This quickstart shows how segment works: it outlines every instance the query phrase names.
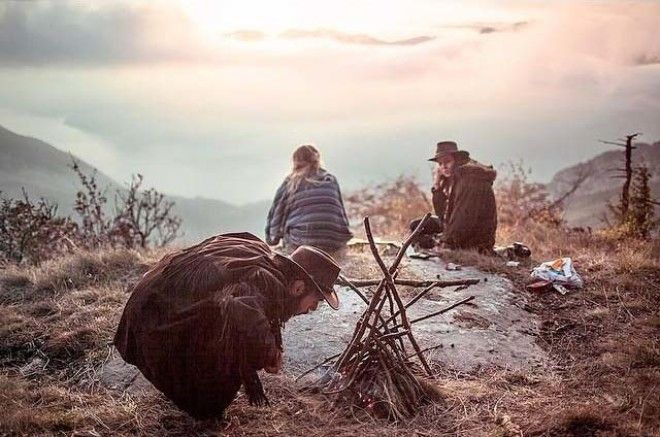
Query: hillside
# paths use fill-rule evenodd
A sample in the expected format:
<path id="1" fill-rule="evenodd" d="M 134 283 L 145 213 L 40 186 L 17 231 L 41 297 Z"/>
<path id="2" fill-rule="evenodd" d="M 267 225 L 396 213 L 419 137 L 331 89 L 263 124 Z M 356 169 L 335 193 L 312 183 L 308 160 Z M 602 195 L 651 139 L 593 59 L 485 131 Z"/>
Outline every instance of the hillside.
<path id="1" fill-rule="evenodd" d="M 151 251 L 112 249 L 69 253 L 36 267 L 12 266 L 0 269 L 0 416 L 0 435 L 88 436 L 179 435 L 292 436 L 503 436 L 652 436 L 660 432 L 660 373 L 660 338 L 656 304 L 660 281 L 657 244 L 635 240 L 616 242 L 595 235 L 558 232 L 524 232 L 522 228 L 514 231 L 534 247 L 532 265 L 562 253 L 570 254 L 584 276 L 585 288 L 565 294 L 523 290 L 529 269 L 507 267 L 503 260 L 471 252 L 447 254 L 465 270 L 457 272 L 446 271 L 446 260 L 404 258 L 400 278 L 427 279 L 465 274 L 482 279 L 479 289 L 438 289 L 419 299 L 425 313 L 467 294 L 476 296 L 474 303 L 425 324 L 414 322 L 415 335 L 427 344 L 444 345 L 427 353 L 441 402 L 421 406 L 414 418 L 400 422 L 372 418 L 365 409 L 351 409 L 343 403 L 333 404 L 317 392 L 301 391 L 306 381 L 295 381 L 302 371 L 347 343 L 354 322 L 366 305 L 345 287 L 338 290 L 343 308 L 336 313 L 323 306 L 315 312 L 288 321 L 284 330 L 286 367 L 280 375 L 262 375 L 271 407 L 250 406 L 241 393 L 227 411 L 226 420 L 193 420 L 158 392 L 131 366 L 124 364 L 111 343 L 131 286 L 170 248 Z M 339 261 L 350 278 L 375 278 L 377 268 L 369 254 L 356 246 Z M 398 288 L 406 302 L 420 290 Z M 363 288 L 368 297 L 374 289 Z"/>
<path id="2" fill-rule="evenodd" d="M 623 181 L 612 176 L 616 175 L 611 169 L 623 167 L 623 149 L 607 151 L 585 162 L 569 167 L 558 172 L 547 186 L 549 191 L 556 197 L 566 192 L 581 173 L 585 171 L 588 177 L 576 192 L 565 203 L 566 209 L 565 218 L 571 226 L 590 226 L 595 227 L 602 226 L 604 218 L 607 212 L 607 201 L 618 199 Z M 654 198 L 660 196 L 660 141 L 653 144 L 639 143 L 633 153 L 633 166 L 646 165 L 652 174 L 651 187 Z"/>
<path id="3" fill-rule="evenodd" d="M 22 197 L 22 186 L 26 189 L 31 197 L 43 197 L 59 204 L 63 213 L 68 213 L 71 209 L 78 182 L 73 172 L 68 167 L 72 161 L 71 155 L 63 152 L 44 142 L 34 138 L 19 135 L 0 126 L 0 189 L 6 197 Z M 120 185 L 104 174 L 99 172 L 98 181 L 100 185 L 118 188 Z M 93 167 L 83 161 L 79 160 L 82 171 L 88 174 L 93 171 Z"/>
<path id="4" fill-rule="evenodd" d="M 71 213 L 75 194 L 79 187 L 77 178 L 70 168 L 72 156 L 38 139 L 20 135 L 0 126 L 0 190 L 6 197 L 21 197 L 23 186 L 33 198 L 43 197 L 58 204 L 62 215 Z M 200 198 L 189 198 L 178 196 L 168 196 L 175 204 L 175 211 L 183 220 L 184 241 L 195 241 L 215 233 L 234 231 L 249 231 L 259 234 L 263 233 L 268 206 L 268 202 L 258 202 L 239 207 L 219 200 Z M 122 184 L 99 171 L 97 177 L 100 186 L 109 187 L 111 191 L 122 188 Z M 88 163 L 76 158 L 84 172 L 88 174 L 92 172 L 94 167 Z M 147 178 L 146 187 L 150 186 Z"/>
<path id="5" fill-rule="evenodd" d="M 61 214 L 70 214 L 75 194 L 79 187 L 77 179 L 69 168 L 72 156 L 41 140 L 17 134 L 0 126 L 0 190 L 7 197 L 20 197 L 22 187 L 26 188 L 31 197 L 44 197 L 59 204 Z M 581 172 L 586 172 L 588 177 L 578 190 L 565 202 L 566 210 L 565 217 L 570 226 L 601 226 L 607 211 L 607 202 L 616 199 L 620 192 L 621 179 L 614 179 L 612 169 L 621 166 L 623 152 L 619 150 L 610 150 L 582 163 L 560 170 L 547 186 L 552 195 L 559 196 L 566 192 Z M 238 206 L 214 199 L 167 196 L 174 201 L 177 214 L 183 218 L 184 241 L 192 242 L 216 233 L 234 231 L 248 231 L 262 235 L 269 203 L 264 201 Z M 639 143 L 633 154 L 634 165 L 647 165 L 653 177 L 651 183 L 652 191 L 657 198 L 660 193 L 660 141 L 650 145 Z M 97 177 L 101 186 L 107 186 L 112 190 L 121 189 L 122 184 L 99 171 Z M 92 173 L 94 166 L 76 158 L 85 173 Z M 144 186 L 150 187 L 148 177 Z"/>

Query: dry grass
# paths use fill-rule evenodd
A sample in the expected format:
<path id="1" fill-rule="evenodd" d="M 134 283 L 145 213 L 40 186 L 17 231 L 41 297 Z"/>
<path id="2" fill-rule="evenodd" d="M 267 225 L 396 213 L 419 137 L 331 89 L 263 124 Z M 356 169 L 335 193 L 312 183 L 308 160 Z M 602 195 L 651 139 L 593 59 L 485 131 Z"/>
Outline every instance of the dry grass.
<path id="1" fill-rule="evenodd" d="M 70 376 L 78 371 L 73 364 L 81 361 L 98 359 L 99 353 L 106 352 L 126 297 L 126 290 L 129 284 L 145 271 L 152 256 L 129 250 L 109 250 L 97 253 L 81 252 L 48 262 L 40 267 L 20 268 L 13 266 L 7 268 L 0 277 L 0 313 L 4 322 L 0 327 L 0 364 L 5 368 L 25 366 L 37 358 L 48 363 L 47 369 L 60 370 Z"/>
<path id="2" fill-rule="evenodd" d="M 603 237 L 550 231 L 539 226 L 525 229 L 502 229 L 497 239 L 503 243 L 521 239 L 531 246 L 535 262 L 566 255 L 573 257 L 587 284 L 585 289 L 563 296 L 552 293 L 529 295 L 528 310 L 537 314 L 542 324 L 538 342 L 553 357 L 550 369 L 531 373 L 488 367 L 469 374 L 451 371 L 436 363 L 437 383 L 445 401 L 423 408 L 411 422 L 396 424 L 330 406 L 319 396 L 299 392 L 288 375 L 264 378 L 272 408 L 250 407 L 241 395 L 228 411 L 228 421 L 199 422 L 187 417 L 155 391 L 125 391 L 109 389 L 99 382 L 99 371 L 113 351 L 109 344 L 127 296 L 126 289 L 160 255 L 121 250 L 94 254 L 81 252 L 35 268 L 6 268 L 0 276 L 0 434 L 81 435 L 216 435 L 385 436 L 408 435 L 517 436 L 652 435 L 660 432 L 660 316 L 658 312 L 660 278 L 658 242 L 617 242 Z M 469 252 L 453 253 L 453 261 L 506 275 L 521 287 L 528 277 L 528 268 L 508 269 L 501 260 Z M 352 267 L 351 276 L 370 277 L 370 267 Z M 465 314 L 464 324 L 481 322 Z"/>
<path id="3" fill-rule="evenodd" d="M 522 240 L 533 249 L 533 264 L 563 256 L 572 257 L 586 284 L 585 288 L 562 296 L 553 292 L 532 295 L 527 309 L 539 315 L 541 323 L 540 345 L 549 352 L 555 363 L 555 369 L 561 381 L 561 392 L 554 397 L 552 405 L 530 425 L 525 434 L 550 436 L 571 435 L 650 435 L 660 432 L 660 291 L 660 263 L 657 256 L 658 241 L 614 240 L 603 234 L 594 235 L 557 230 L 548 230 L 539 225 L 529 224 L 524 228 L 499 230 L 498 240 L 501 244 Z M 529 268 L 512 269 L 505 266 L 502 260 L 470 252 L 457 252 L 450 255 L 452 261 L 508 276 L 522 290 L 529 277 Z"/>

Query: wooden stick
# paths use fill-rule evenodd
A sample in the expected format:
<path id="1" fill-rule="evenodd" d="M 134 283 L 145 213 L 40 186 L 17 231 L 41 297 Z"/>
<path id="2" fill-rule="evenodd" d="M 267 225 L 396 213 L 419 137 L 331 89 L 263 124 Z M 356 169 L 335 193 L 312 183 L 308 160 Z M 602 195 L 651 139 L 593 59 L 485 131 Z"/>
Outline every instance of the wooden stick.
<path id="1" fill-rule="evenodd" d="M 406 239 L 402 245 L 396 256 L 394 261 L 390 267 L 390 273 L 393 274 L 398 267 L 407 249 L 412 243 L 417 236 L 422 230 L 425 223 L 430 218 L 431 214 L 427 213 L 422 219 L 417 227 Z M 368 216 L 364 219 L 368 221 Z"/>
<path id="2" fill-rule="evenodd" d="M 440 348 L 444 347 L 443 346 L 443 344 L 438 344 L 440 345 L 437 345 L 429 347 L 422 349 L 422 353 L 432 350 Z M 405 357 L 406 360 L 415 356 L 416 356 L 416 353 Z"/>
<path id="3" fill-rule="evenodd" d="M 370 322 L 373 314 L 376 314 L 374 322 L 377 320 L 385 303 L 385 299 L 381 299 L 382 294 L 385 287 L 385 280 L 383 280 L 383 285 L 379 287 L 376 293 L 372 299 L 369 306 L 362 316 L 356 327 L 353 338 L 336 364 L 336 370 L 340 371 L 346 359 L 351 356 L 354 351 L 359 349 L 361 339 L 368 326 L 371 327 L 371 332 L 367 335 L 367 339 L 373 334 L 374 330 Z"/>
<path id="4" fill-rule="evenodd" d="M 395 355 L 401 359 L 403 359 L 405 355 L 405 348 L 402 341 L 401 336 L 403 335 L 407 335 L 407 332 L 403 331 L 398 331 L 398 328 L 392 329 L 385 328 L 385 334 L 382 334 L 377 330 L 382 327 L 382 325 L 379 327 L 373 326 L 369 326 L 370 329 L 375 330 L 378 335 L 373 336 L 373 338 L 368 338 L 364 341 L 367 343 L 373 339 L 375 341 L 384 341 L 389 344 L 391 348 Z M 394 342 L 394 338 L 399 343 L 400 347 L 398 349 Z"/>
<path id="5" fill-rule="evenodd" d="M 369 300 L 358 288 L 353 285 L 351 281 L 344 277 L 340 274 L 339 276 L 342 280 L 344 282 L 344 286 L 348 286 L 351 290 L 353 290 L 368 306 L 370 302 Z M 385 319 L 381 316 L 380 318 L 381 324 L 386 325 L 387 323 Z"/>
<path id="6" fill-rule="evenodd" d="M 415 287 L 425 287 L 429 285 L 435 281 L 429 280 L 422 280 L 400 279 L 396 279 L 395 284 L 399 285 L 403 285 Z M 379 279 L 350 279 L 351 283 L 357 287 L 362 287 L 378 285 L 381 280 Z M 339 285 L 345 285 L 340 279 L 336 283 Z"/>
<path id="7" fill-rule="evenodd" d="M 405 305 L 405 308 L 407 308 L 413 304 L 428 292 L 437 286 L 434 282 L 433 284 L 428 287 L 421 292 Z M 393 320 L 396 326 L 396 320 L 396 316 L 398 316 L 399 312 L 398 310 L 397 312 L 393 312 L 393 314 L 385 321 L 384 325 L 386 325 Z"/>
<path id="8" fill-rule="evenodd" d="M 475 298 L 475 296 L 470 296 L 466 298 L 441 310 L 438 311 L 418 318 L 411 321 L 410 323 L 413 324 L 444 313 L 458 306 L 466 303 L 469 302 Z"/>
<path id="9" fill-rule="evenodd" d="M 347 286 L 353 291 L 368 305 L 369 305 L 369 301 L 366 296 L 362 293 L 352 281 L 340 274 L 338 279 L 336 283 L 343 286 Z"/>
<path id="10" fill-rule="evenodd" d="M 434 282 L 419 293 L 415 296 L 408 302 L 405 304 L 405 308 L 408 308 L 423 297 L 424 296 L 430 291 L 435 288 L 439 286 L 438 282 Z"/>
<path id="11" fill-rule="evenodd" d="M 390 316 L 388 320 L 392 320 L 395 326 L 390 330 L 393 332 L 397 332 L 399 328 L 396 328 L 397 322 L 396 316 L 393 317 L 394 311 L 394 300 L 390 291 L 389 287 L 385 287 L 389 304 Z M 403 355 L 405 353 L 405 346 L 401 337 L 397 338 Z M 399 272 L 397 270 L 391 279 L 396 280 Z M 383 320 L 382 323 L 385 327 L 389 322 Z M 384 328 L 389 331 L 390 331 L 387 327 Z"/>
<path id="12" fill-rule="evenodd" d="M 306 371 L 297 377 L 296 377 L 295 381 L 297 381 L 303 377 L 317 369 L 323 365 L 336 358 L 340 356 L 340 354 L 336 354 L 332 356 L 327 358 L 323 361 L 317 365 L 310 369 Z"/>
<path id="13" fill-rule="evenodd" d="M 480 279 L 452 280 L 445 281 L 441 280 L 422 280 L 400 279 L 394 279 L 395 285 L 400 285 L 414 287 L 427 287 L 431 286 L 446 287 L 457 285 L 465 285 L 465 283 L 469 281 L 470 285 L 478 283 Z M 355 287 L 362 287 L 379 285 L 382 280 L 374 279 L 354 279 L 344 278 L 345 281 L 340 278 L 336 281 L 336 285 L 347 286 L 349 281 Z"/>
<path id="14" fill-rule="evenodd" d="M 385 280 L 381 282 L 370 302 L 368 307 L 362 315 L 354 331 L 353 335 L 349 344 L 335 364 L 335 369 L 339 372 L 347 357 L 353 352 L 356 347 L 358 341 L 363 335 L 366 328 L 366 323 L 375 309 L 385 285 Z"/>
<path id="15" fill-rule="evenodd" d="M 422 229 L 422 225 L 428 220 L 431 214 L 427 213 L 416 228 L 407 238 L 398 252 L 390 268 L 393 272 L 398 267 L 407 249 Z M 362 336 L 366 328 L 365 324 L 358 322 L 351 341 L 340 358 L 335 364 L 338 371 L 340 369 L 347 356 L 349 356 L 358 341 Z M 386 283 L 386 279 L 382 279 L 376 290 L 368 308 L 363 315 L 363 319 L 373 312 L 381 296 Z M 368 217 L 364 219 L 368 221 Z"/>
<path id="16" fill-rule="evenodd" d="M 405 304 L 405 308 L 407 309 L 417 302 L 426 294 L 438 285 L 436 284 L 444 284 L 439 287 L 445 287 L 450 286 L 461 285 L 467 288 L 468 286 L 476 284 L 481 281 L 478 279 L 466 279 L 468 280 L 446 281 L 439 281 L 435 283 L 423 290 L 417 295 L 411 299 L 408 303 Z M 384 322 L 387 324 L 394 320 L 399 313 L 397 312 Z"/>
<path id="17" fill-rule="evenodd" d="M 466 286 L 475 285 L 479 283 L 480 279 L 473 278 L 475 279 L 456 280 L 450 281 L 438 281 L 433 284 L 433 286 L 428 287 L 421 292 L 410 300 L 409 302 L 405 304 L 405 308 L 409 308 L 411 306 L 415 303 L 431 290 L 436 287 L 443 288 L 453 286 Z"/>
<path id="18" fill-rule="evenodd" d="M 397 362 L 396 361 L 396 359 L 393 355 L 391 351 L 387 350 L 387 348 L 382 344 L 381 339 L 375 338 L 374 337 L 374 341 L 378 344 L 381 345 L 380 349 L 383 353 L 387 355 L 388 359 L 388 360 Z M 414 379 L 414 377 L 411 372 L 409 368 L 405 365 L 405 357 L 400 357 L 403 358 L 400 362 L 400 366 L 403 371 L 404 374 L 408 375 L 412 378 Z M 399 355 L 398 353 L 395 355 Z"/>
<path id="19" fill-rule="evenodd" d="M 405 308 L 397 292 L 391 275 L 397 269 L 393 264 L 388 270 L 379 254 L 379 253 L 372 234 L 368 216 L 364 220 L 365 229 L 372 253 L 384 275 L 393 297 L 399 308 L 399 311 L 404 329 L 408 332 L 408 338 L 413 347 L 418 354 L 419 359 L 429 376 L 432 376 L 432 372 L 430 367 L 423 356 L 420 352 L 420 348 L 412 334 L 405 310 Z M 428 213 L 421 222 L 419 227 L 423 226 L 430 216 Z"/>

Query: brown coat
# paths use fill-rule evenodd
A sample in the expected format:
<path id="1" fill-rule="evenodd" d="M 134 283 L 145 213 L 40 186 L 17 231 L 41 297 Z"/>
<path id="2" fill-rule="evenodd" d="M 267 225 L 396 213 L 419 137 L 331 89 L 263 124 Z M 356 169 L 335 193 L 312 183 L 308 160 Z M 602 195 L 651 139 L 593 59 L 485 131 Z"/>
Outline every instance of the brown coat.
<path id="1" fill-rule="evenodd" d="M 281 349 L 281 325 L 290 315 L 287 309 L 284 270 L 281 258 L 276 259 L 266 244 L 250 233 L 218 235 L 197 245 L 167 256 L 155 265 L 136 285 L 124 310 L 114 341 L 116 347 L 127 362 L 136 365 L 148 380 L 181 408 L 197 418 L 218 417 L 231 402 L 243 383 L 251 403 L 264 403 L 266 399 L 256 371 L 265 367 L 275 365 Z"/>
<path id="2" fill-rule="evenodd" d="M 496 203 L 492 185 L 496 177 L 496 171 L 491 167 L 482 165 L 475 161 L 471 161 L 456 168 L 453 178 L 441 180 L 440 188 L 433 188 L 433 204 L 436 215 L 441 219 L 443 226 L 443 240 L 451 249 L 468 249 L 491 250 L 495 243 L 495 235 L 497 223 Z"/>

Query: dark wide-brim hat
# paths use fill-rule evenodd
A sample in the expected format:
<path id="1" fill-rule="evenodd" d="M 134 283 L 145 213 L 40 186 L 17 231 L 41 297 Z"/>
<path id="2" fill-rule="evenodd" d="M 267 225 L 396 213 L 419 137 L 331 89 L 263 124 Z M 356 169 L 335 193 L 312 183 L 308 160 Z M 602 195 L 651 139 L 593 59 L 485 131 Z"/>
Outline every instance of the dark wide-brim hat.
<path id="1" fill-rule="evenodd" d="M 430 161 L 438 162 L 438 160 L 444 157 L 449 155 L 453 155 L 457 161 L 467 161 L 469 158 L 469 152 L 463 150 L 459 150 L 456 142 L 452 141 L 442 141 L 437 143 L 436 149 L 436 153 L 434 157 L 427 159 Z"/>
<path id="2" fill-rule="evenodd" d="M 292 266 L 301 272 L 325 299 L 332 308 L 336 310 L 339 308 L 339 301 L 336 293 L 334 289 L 334 285 L 339 275 L 341 268 L 328 253 L 320 249 L 310 246 L 304 245 L 297 248 L 291 255 L 284 257 Z"/>

